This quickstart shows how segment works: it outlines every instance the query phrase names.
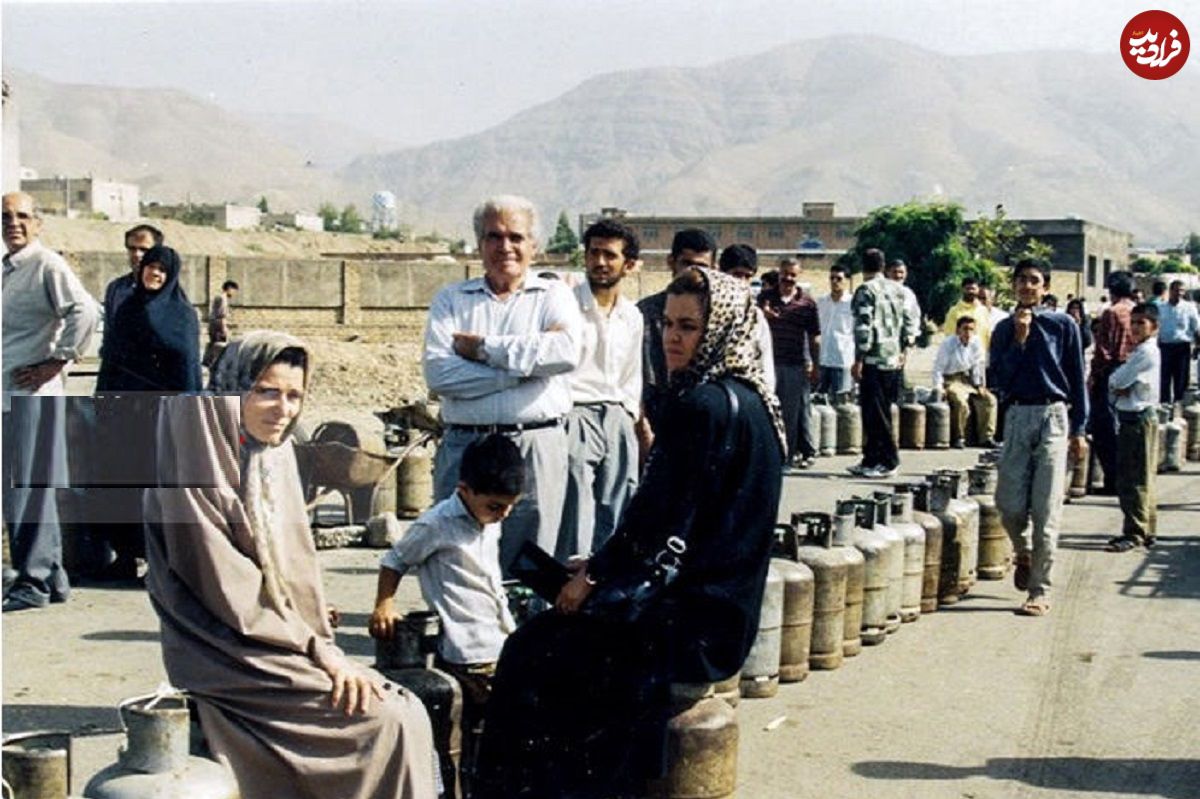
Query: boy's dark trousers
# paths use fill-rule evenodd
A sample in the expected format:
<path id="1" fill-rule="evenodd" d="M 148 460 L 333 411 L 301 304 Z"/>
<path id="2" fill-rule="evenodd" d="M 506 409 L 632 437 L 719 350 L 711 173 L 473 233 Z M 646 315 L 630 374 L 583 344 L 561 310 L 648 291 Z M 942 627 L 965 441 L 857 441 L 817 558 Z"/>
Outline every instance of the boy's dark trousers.
<path id="1" fill-rule="evenodd" d="M 1117 411 L 1119 423 L 1117 461 L 1120 478 L 1117 482 L 1119 501 L 1123 516 L 1123 535 L 1141 541 L 1152 540 L 1156 535 L 1156 500 L 1155 483 L 1158 461 L 1158 423 L 1156 411 L 1152 408 L 1144 411 Z"/>

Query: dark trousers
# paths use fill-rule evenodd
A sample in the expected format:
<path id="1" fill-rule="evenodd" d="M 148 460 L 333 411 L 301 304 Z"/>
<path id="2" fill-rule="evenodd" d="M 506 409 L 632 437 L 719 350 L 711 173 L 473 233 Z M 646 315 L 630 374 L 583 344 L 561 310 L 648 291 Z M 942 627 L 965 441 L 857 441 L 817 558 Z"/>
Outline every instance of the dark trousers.
<path id="1" fill-rule="evenodd" d="M 1093 450 L 1104 472 L 1103 489 L 1108 492 L 1114 492 L 1118 473 L 1117 458 L 1117 421 L 1110 405 L 1107 391 L 1109 374 L 1094 376 L 1093 386 L 1089 398 L 1089 414 L 1087 431 L 1091 436 Z"/>
<path id="2" fill-rule="evenodd" d="M 804 365 L 783 364 L 775 362 L 776 392 L 780 402 L 788 445 L 788 459 L 797 457 L 812 458 L 816 453 L 811 426 L 810 384 Z"/>
<path id="3" fill-rule="evenodd" d="M 1121 477 L 1119 485 L 1119 502 L 1123 515 L 1123 535 L 1142 540 L 1156 537 L 1156 504 L 1155 483 L 1158 461 L 1158 421 L 1152 409 L 1144 414 L 1121 412 L 1118 439 L 1118 460 Z"/>
<path id="4" fill-rule="evenodd" d="M 1189 380 L 1191 346 L 1188 342 L 1170 343 L 1159 342 L 1161 360 L 1160 383 L 1160 399 L 1161 403 L 1182 402 Z"/>
<path id="5" fill-rule="evenodd" d="M 868 468 L 880 466 L 890 470 L 899 466 L 899 454 L 892 434 L 891 419 L 891 405 L 898 401 L 903 373 L 898 369 L 884 369 L 864 363 L 859 391 L 864 436 L 862 465 Z"/>

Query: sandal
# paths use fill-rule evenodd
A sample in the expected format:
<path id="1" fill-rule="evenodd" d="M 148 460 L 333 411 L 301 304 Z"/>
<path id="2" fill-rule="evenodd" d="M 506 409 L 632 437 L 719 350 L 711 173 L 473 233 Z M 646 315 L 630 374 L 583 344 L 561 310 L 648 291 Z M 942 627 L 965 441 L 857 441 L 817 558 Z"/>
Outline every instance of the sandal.
<path id="1" fill-rule="evenodd" d="M 1140 543 L 1138 539 L 1127 536 L 1121 536 L 1110 540 L 1105 548 L 1107 552 L 1121 553 L 1130 551 L 1138 547 Z"/>
<path id="2" fill-rule="evenodd" d="M 1049 612 L 1051 607 L 1048 601 L 1041 597 L 1028 599 L 1016 612 L 1020 615 L 1038 617 L 1046 616 Z"/>
<path id="3" fill-rule="evenodd" d="M 1156 536 L 1148 536 L 1144 539 L 1143 544 L 1146 549 L 1151 549 L 1156 545 L 1157 541 Z"/>
<path id="4" fill-rule="evenodd" d="M 1030 576 L 1032 557 L 1028 552 L 1017 556 L 1015 563 L 1014 574 L 1014 585 L 1017 590 L 1022 591 L 1027 590 Z"/>

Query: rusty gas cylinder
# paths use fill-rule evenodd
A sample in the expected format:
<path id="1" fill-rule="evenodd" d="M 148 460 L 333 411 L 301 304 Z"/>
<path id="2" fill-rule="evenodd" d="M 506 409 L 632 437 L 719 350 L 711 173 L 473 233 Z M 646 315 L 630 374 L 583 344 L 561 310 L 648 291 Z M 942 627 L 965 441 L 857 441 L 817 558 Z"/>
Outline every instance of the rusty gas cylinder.
<path id="1" fill-rule="evenodd" d="M 838 421 L 837 412 L 823 395 L 815 395 L 813 401 L 813 407 L 816 411 L 819 418 L 819 425 L 816 429 L 820 435 L 813 437 L 818 439 L 818 447 L 820 456 L 833 456 L 837 451 L 837 427 Z"/>
<path id="2" fill-rule="evenodd" d="M 1087 487 L 1088 465 L 1090 457 L 1090 448 L 1086 439 L 1082 439 L 1078 457 L 1069 460 L 1069 474 L 1068 497 L 1073 498 L 1080 498 L 1087 495 Z"/>
<path id="3" fill-rule="evenodd" d="M 712 696 L 699 699 L 692 698 L 689 691 L 677 692 L 672 686 L 672 715 L 667 726 L 667 773 L 662 779 L 654 780 L 648 785 L 645 795 L 648 799 L 727 799 L 733 796 L 736 788 L 738 737 L 738 727 L 734 710 L 725 702 Z"/>
<path id="4" fill-rule="evenodd" d="M 840 514 L 833 518 L 833 549 L 842 554 L 847 566 L 846 606 L 845 606 L 843 652 L 845 657 L 853 657 L 862 652 L 861 634 L 865 581 L 865 560 L 859 550 L 852 545 L 851 541 L 855 528 L 855 518 L 853 514 Z"/>
<path id="5" fill-rule="evenodd" d="M 948 485 L 938 486 L 936 476 L 929 476 L 926 483 L 928 512 L 936 517 L 942 528 L 942 547 L 940 563 L 938 601 L 939 605 L 953 605 L 959 601 L 960 597 L 958 576 L 962 550 L 959 540 L 960 533 L 964 534 L 962 520 L 947 507 L 952 497 Z"/>
<path id="6" fill-rule="evenodd" d="M 912 496 L 911 519 L 922 527 L 925 537 L 924 560 L 921 599 L 921 614 L 936 613 L 938 603 L 943 537 L 942 523 L 937 516 L 929 512 L 929 487 L 927 483 L 914 483 L 907 486 Z"/>
<path id="7" fill-rule="evenodd" d="M 914 622 L 920 617 L 925 565 L 925 529 L 913 520 L 912 513 L 913 497 L 907 486 L 901 485 L 896 487 L 890 498 L 891 512 L 889 523 L 904 539 L 904 568 L 903 585 L 900 615 L 902 622 Z"/>
<path id="8" fill-rule="evenodd" d="M 966 494 L 966 481 L 963 472 L 953 469 L 939 469 L 936 473 L 936 478 L 948 493 L 947 508 L 961 518 L 961 527 L 957 539 L 960 549 L 960 556 L 958 564 L 958 586 L 960 596 L 965 596 L 976 582 L 979 551 L 979 505 Z"/>
<path id="9" fill-rule="evenodd" d="M 981 580 L 1003 580 L 1012 561 L 1012 548 L 1010 540 L 1002 524 L 994 497 L 998 473 L 991 467 L 977 467 L 968 470 L 970 497 L 979 505 L 979 557 L 977 575 Z"/>
<path id="10" fill-rule="evenodd" d="M 1186 427 L 1185 442 L 1185 453 L 1187 461 L 1200 461 L 1200 389 L 1193 389 L 1188 394 L 1183 404 L 1182 415 Z"/>
<path id="11" fill-rule="evenodd" d="M 768 698 L 778 693 L 784 599 L 784 586 L 783 575 L 773 561 L 769 566 L 760 610 L 758 632 L 741 669 L 740 690 L 743 698 Z"/>
<path id="12" fill-rule="evenodd" d="M 70 785 L 71 735 L 64 731 L 42 731 L 15 734 L 4 738 L 1 762 L 4 784 L 13 791 L 10 795 L 19 799 L 67 799 Z"/>
<path id="13" fill-rule="evenodd" d="M 900 447 L 908 449 L 921 449 L 925 448 L 926 432 L 926 407 L 916 400 L 914 392 L 909 391 L 900 407 Z"/>
<path id="14" fill-rule="evenodd" d="M 793 515 L 793 526 L 781 525 L 776 528 L 786 541 L 785 548 L 792 551 L 793 559 L 808 566 L 814 575 L 814 606 L 809 660 L 811 669 L 828 670 L 839 668 L 843 661 L 843 638 L 848 564 L 843 555 L 833 545 L 833 530 L 829 514 L 803 513 Z M 802 544 L 799 538 L 799 530 L 802 526 L 806 533 Z"/>
<path id="15" fill-rule="evenodd" d="M 864 594 L 861 633 L 862 643 L 866 645 L 878 645 L 886 639 L 888 618 L 888 574 L 893 543 L 874 526 L 875 502 L 855 498 L 839 502 L 836 507 L 839 515 L 852 514 L 856 524 L 850 541 L 864 557 Z"/>
<path id="16" fill-rule="evenodd" d="M 784 595 L 779 672 L 779 679 L 783 684 L 805 680 L 809 672 L 809 652 L 811 641 L 814 593 L 815 589 L 813 573 L 806 565 L 784 558 L 774 558 L 771 566 L 778 570 L 783 579 Z"/>
<path id="17" fill-rule="evenodd" d="M 875 520 L 875 527 L 893 543 L 892 558 L 889 562 L 888 617 L 887 632 L 891 634 L 897 631 L 901 624 L 901 609 L 903 598 L 905 543 L 903 535 L 891 524 L 891 492 L 875 491 L 870 498 L 876 503 Z"/>
<path id="18" fill-rule="evenodd" d="M 432 454 L 423 444 L 409 449 L 397 467 L 395 483 L 395 505 L 396 513 L 399 518 L 416 518 L 433 504 L 433 461 Z"/>
<path id="19" fill-rule="evenodd" d="M 837 454 L 860 454 L 862 450 L 862 423 L 861 410 L 850 394 L 846 393 L 839 395 L 835 408 L 837 425 Z"/>

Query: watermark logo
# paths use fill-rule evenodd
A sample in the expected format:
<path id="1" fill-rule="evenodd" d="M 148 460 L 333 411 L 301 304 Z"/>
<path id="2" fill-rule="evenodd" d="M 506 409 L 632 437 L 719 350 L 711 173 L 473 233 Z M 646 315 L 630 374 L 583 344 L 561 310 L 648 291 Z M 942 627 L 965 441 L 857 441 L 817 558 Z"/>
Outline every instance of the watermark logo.
<path id="1" fill-rule="evenodd" d="M 1150 80 L 1160 80 L 1168 78 L 1179 72 L 1188 58 L 1190 47 L 1188 31 L 1180 20 L 1170 13 L 1159 10 L 1147 10 L 1136 15 L 1127 23 L 1121 35 L 1120 45 L 1122 57 L 1127 67 L 1139 77 Z"/>

